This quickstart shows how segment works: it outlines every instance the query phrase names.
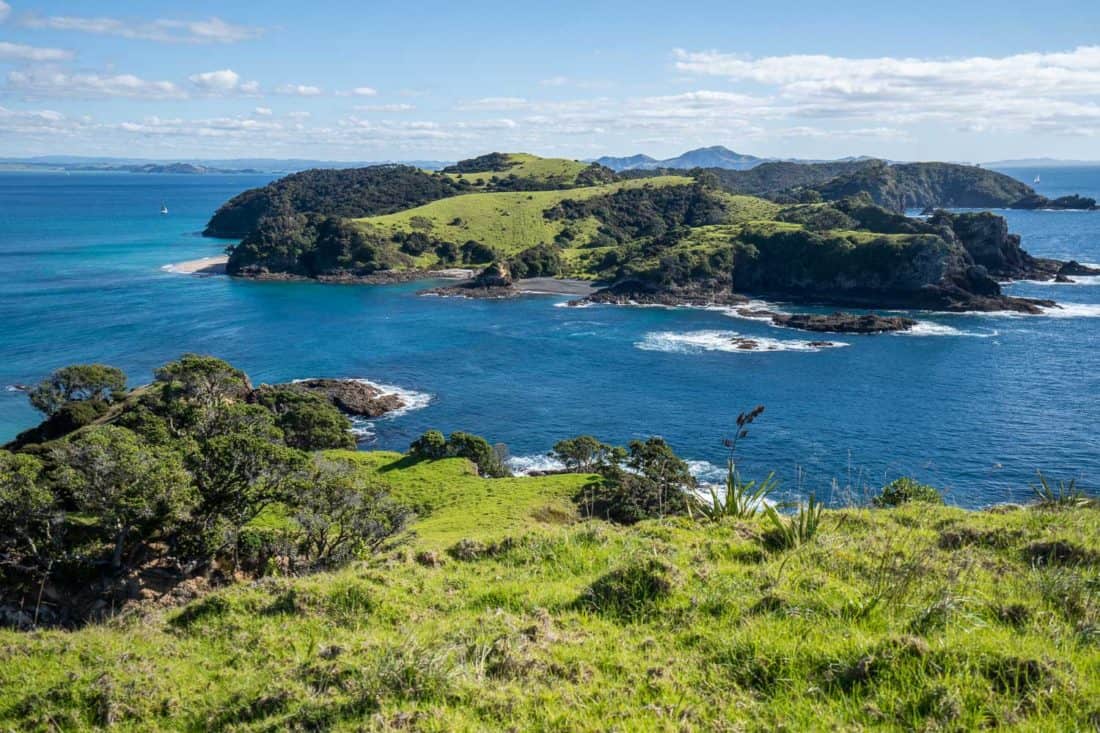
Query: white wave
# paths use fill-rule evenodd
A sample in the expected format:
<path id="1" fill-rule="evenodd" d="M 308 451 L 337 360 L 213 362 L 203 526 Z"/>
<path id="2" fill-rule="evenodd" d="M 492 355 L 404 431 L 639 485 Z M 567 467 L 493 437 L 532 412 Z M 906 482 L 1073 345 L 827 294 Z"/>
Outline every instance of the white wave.
<path id="1" fill-rule="evenodd" d="M 554 302 L 553 307 L 562 308 L 587 308 L 599 304 L 591 302 L 577 302 L 566 300 Z"/>
<path id="2" fill-rule="evenodd" d="M 651 332 L 646 334 L 642 340 L 633 345 L 638 349 L 671 353 L 699 353 L 707 351 L 717 351 L 733 353 L 747 353 L 792 351 L 815 352 L 827 348 L 847 346 L 847 343 L 831 341 L 785 340 L 753 336 L 747 336 L 731 331 L 706 330 L 687 332 Z"/>
<path id="3" fill-rule="evenodd" d="M 728 470 L 726 466 L 720 466 L 705 460 L 686 460 L 690 473 L 698 482 L 720 484 L 724 485 L 727 475 Z"/>
<path id="4" fill-rule="evenodd" d="M 547 454 L 532 454 L 520 456 L 510 456 L 505 462 L 508 468 L 516 475 L 530 475 L 537 472 L 557 471 L 565 468 L 564 464 Z"/>
<path id="5" fill-rule="evenodd" d="M 704 306 L 703 309 L 715 311 L 732 318 L 744 320 L 763 322 L 771 324 L 772 320 L 770 315 L 752 314 L 751 311 L 768 311 L 772 313 L 784 314 L 788 312 L 775 304 L 764 300 L 750 300 L 745 303 L 735 306 Z"/>
<path id="6" fill-rule="evenodd" d="M 22 385 L 6 385 L 3 391 L 10 392 L 26 392 L 27 388 Z"/>
<path id="7" fill-rule="evenodd" d="M 402 400 L 404 406 L 383 415 L 381 419 L 388 419 L 395 418 L 416 410 L 422 409 L 428 406 L 434 398 L 434 395 L 397 386 L 380 383 L 365 379 L 357 378 L 353 381 L 373 387 L 381 392 L 382 396 L 395 395 Z"/>
<path id="8" fill-rule="evenodd" d="M 949 325 L 930 321 L 919 321 L 909 330 L 895 332 L 894 335 L 901 336 L 916 336 L 920 337 L 931 336 L 970 337 L 983 338 L 994 338 L 1000 335 L 999 331 L 994 329 L 986 332 L 970 331 L 959 329 Z"/>
<path id="9" fill-rule="evenodd" d="M 1042 317 L 1059 318 L 1093 318 L 1100 317 L 1100 303 L 1060 303 L 1058 307 L 1046 308 L 1043 309 Z"/>
<path id="10" fill-rule="evenodd" d="M 1086 275 L 1082 276 L 1076 275 L 1069 275 L 1070 282 L 1060 282 L 1054 279 L 1048 280 L 1024 280 L 1014 281 L 1013 285 L 1017 283 L 1039 286 L 1055 286 L 1059 287 L 1086 286 L 1096 286 L 1100 285 L 1100 275 Z"/>

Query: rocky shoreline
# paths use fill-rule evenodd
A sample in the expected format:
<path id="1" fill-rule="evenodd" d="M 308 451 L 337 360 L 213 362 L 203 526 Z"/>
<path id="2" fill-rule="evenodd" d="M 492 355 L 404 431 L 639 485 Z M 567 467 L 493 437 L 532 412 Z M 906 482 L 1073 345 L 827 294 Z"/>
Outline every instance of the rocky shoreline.
<path id="1" fill-rule="evenodd" d="M 361 380 L 349 379 L 316 378 L 292 382 L 288 386 L 322 396 L 342 412 L 352 417 L 375 418 L 409 406 L 399 395 L 385 392 L 377 386 Z"/>

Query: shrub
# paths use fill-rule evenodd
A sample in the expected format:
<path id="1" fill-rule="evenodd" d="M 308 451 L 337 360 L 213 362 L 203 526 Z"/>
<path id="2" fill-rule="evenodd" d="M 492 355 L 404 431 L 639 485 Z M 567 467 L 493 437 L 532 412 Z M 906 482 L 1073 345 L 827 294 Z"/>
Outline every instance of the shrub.
<path id="1" fill-rule="evenodd" d="M 47 378 L 31 389 L 28 396 L 32 406 L 47 415 L 53 415 L 69 402 L 96 401 L 109 402 L 115 397 L 125 391 L 126 375 L 119 369 L 101 364 L 78 364 L 65 367 L 54 372 Z"/>
<path id="2" fill-rule="evenodd" d="M 788 518 L 782 517 L 772 505 L 764 508 L 765 516 L 773 527 L 766 536 L 766 543 L 777 549 L 792 549 L 808 543 L 814 539 L 820 529 L 824 507 L 817 501 L 815 496 L 811 494 L 806 505 L 799 504 L 797 514 Z"/>
<path id="3" fill-rule="evenodd" d="M 502 449 L 498 450 L 482 437 L 459 431 L 453 432 L 446 440 L 439 430 L 429 430 L 410 445 L 409 455 L 416 459 L 436 460 L 448 457 L 463 457 L 476 464 L 479 475 L 487 477 L 502 477 L 511 475 L 504 463 Z"/>
<path id="4" fill-rule="evenodd" d="M 652 437 L 644 441 L 631 441 L 628 452 L 620 448 L 612 448 L 599 468 L 602 480 L 588 484 L 573 498 L 585 513 L 619 523 L 630 524 L 646 519 L 688 513 L 689 491 L 694 488 L 695 482 L 686 463 L 676 455 L 662 438 Z M 625 457 L 626 469 L 620 464 Z"/>
<path id="5" fill-rule="evenodd" d="M 908 502 L 919 502 L 935 504 L 943 504 L 944 500 L 938 490 L 931 486 L 920 483 L 910 477 L 901 477 L 886 485 L 878 496 L 872 498 L 872 505 L 880 508 L 895 507 Z"/>
<path id="6" fill-rule="evenodd" d="M 1076 479 L 1060 480 L 1054 485 L 1043 475 L 1041 471 L 1037 471 L 1039 484 L 1030 486 L 1036 499 L 1035 503 L 1038 508 L 1047 509 L 1078 508 L 1090 505 L 1092 501 L 1083 490 L 1077 488 Z"/>
<path id="7" fill-rule="evenodd" d="M 409 454 L 418 459 L 437 460 L 447 456 L 447 440 L 439 430 L 429 430 L 410 444 Z"/>
<path id="8" fill-rule="evenodd" d="M 577 601 L 578 606 L 592 610 L 598 613 L 628 620 L 636 620 L 643 616 L 662 600 L 671 595 L 675 585 L 675 570 L 670 566 L 657 558 L 650 558 L 645 560 L 632 562 L 611 571 L 594 581 Z"/>

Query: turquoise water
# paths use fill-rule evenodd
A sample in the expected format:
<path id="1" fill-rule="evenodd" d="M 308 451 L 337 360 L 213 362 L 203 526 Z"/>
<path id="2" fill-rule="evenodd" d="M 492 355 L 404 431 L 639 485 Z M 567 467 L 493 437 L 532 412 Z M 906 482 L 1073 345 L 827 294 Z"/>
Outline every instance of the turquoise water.
<path id="1" fill-rule="evenodd" d="M 427 405 L 365 427 L 365 446 L 401 449 L 426 428 L 471 430 L 507 444 L 520 465 L 529 465 L 560 438 L 587 431 L 613 442 L 660 433 L 707 478 L 724 461 L 721 443 L 738 412 L 761 402 L 768 409 L 744 444 L 747 471 L 775 470 L 790 494 L 812 491 L 839 501 L 906 473 L 943 487 L 953 502 L 969 506 L 1025 498 L 1036 468 L 1058 477 L 1075 476 L 1094 489 L 1100 481 L 1100 282 L 1060 286 L 1022 283 L 1011 287 L 1018 294 L 1056 298 L 1070 306 L 1056 317 L 918 314 L 922 324 L 916 335 L 833 337 L 847 345 L 813 351 L 806 334 L 707 310 L 607 307 L 563 308 L 564 298 L 538 295 L 499 303 L 416 296 L 425 283 L 379 287 L 247 282 L 165 273 L 164 264 L 218 254 L 226 243 L 197 237 L 209 214 L 231 195 L 269 179 L 261 176 L 189 176 L 0 174 L 0 441 L 38 421 L 22 393 L 2 390 L 2 385 L 30 383 L 68 362 L 101 361 L 124 367 L 134 384 L 149 379 L 152 368 L 187 351 L 213 353 L 245 369 L 258 382 L 317 376 L 360 377 L 416 392 Z M 1004 212 L 1032 253 L 1100 263 L 1100 212 Z M 1100 194 L 1100 169 L 1043 169 L 1040 192 Z M 761 339 L 776 350 L 760 353 L 729 351 L 728 337 L 734 333 Z M 1035 171 L 1012 171 L 1030 183 Z M 171 214 L 159 215 L 162 200 Z"/>

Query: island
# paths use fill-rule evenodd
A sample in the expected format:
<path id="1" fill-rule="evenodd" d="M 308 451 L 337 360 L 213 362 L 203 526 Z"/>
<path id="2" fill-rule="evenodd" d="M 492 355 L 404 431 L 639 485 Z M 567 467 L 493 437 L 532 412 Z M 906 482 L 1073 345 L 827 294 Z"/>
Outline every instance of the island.
<path id="1" fill-rule="evenodd" d="M 913 309 L 1039 313 L 1054 301 L 1007 296 L 1000 285 L 1010 280 L 1065 280 L 1100 272 L 1087 266 L 1030 256 L 1002 217 L 987 211 L 950 211 L 946 208 L 1008 206 L 1093 208 L 1096 202 L 1077 196 L 1048 201 L 1017 180 L 983 168 L 942 163 L 889 164 L 874 159 L 828 163 L 764 163 L 744 171 L 719 169 L 613 171 L 596 163 L 492 152 L 434 172 L 403 166 L 307 171 L 240 194 L 216 211 L 205 233 L 241 238 L 228 248 L 227 273 L 241 278 L 381 283 L 481 272 L 459 284 L 428 289 L 427 294 L 497 298 L 512 297 L 522 290 L 516 284 L 530 278 L 565 278 L 594 284 L 584 302 L 680 305 L 743 305 L 752 297 L 862 309 Z M 909 328 L 904 319 L 870 320 L 840 312 L 827 319 L 772 318 L 779 325 L 816 331 L 877 332 Z M 926 208 L 924 217 L 908 217 L 903 211 Z"/>

